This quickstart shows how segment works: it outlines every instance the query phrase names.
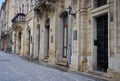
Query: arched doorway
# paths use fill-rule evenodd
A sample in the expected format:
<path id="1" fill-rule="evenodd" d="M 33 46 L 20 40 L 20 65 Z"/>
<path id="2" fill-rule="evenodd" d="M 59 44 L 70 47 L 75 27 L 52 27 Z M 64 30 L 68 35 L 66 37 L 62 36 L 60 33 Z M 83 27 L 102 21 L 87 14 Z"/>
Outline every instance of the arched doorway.
<path id="1" fill-rule="evenodd" d="M 36 49 L 37 55 L 39 58 L 40 48 L 40 25 L 38 23 L 36 30 Z"/>
<path id="2" fill-rule="evenodd" d="M 31 32 L 29 28 L 28 27 L 27 34 L 26 42 L 27 46 L 27 55 L 30 55 L 30 42 Z"/>
<path id="3" fill-rule="evenodd" d="M 16 53 L 16 34 L 15 32 L 14 39 L 14 53 Z"/>
<path id="4" fill-rule="evenodd" d="M 21 34 L 22 36 L 21 32 L 21 30 L 18 35 L 18 54 L 20 54 L 21 50 Z"/>
<path id="5" fill-rule="evenodd" d="M 46 19 L 45 24 L 45 44 L 44 42 L 45 48 L 45 58 L 48 58 L 49 56 L 49 41 L 50 29 L 50 19 L 48 19 L 50 18 Z"/>
<path id="6" fill-rule="evenodd" d="M 58 28 L 57 32 L 58 30 L 57 35 L 57 39 L 58 37 L 57 42 L 57 47 L 58 45 L 57 54 L 57 64 L 67 66 L 68 61 L 67 61 L 68 47 L 68 12 L 67 11 L 63 11 L 59 16 L 58 23 Z"/>
<path id="7" fill-rule="evenodd" d="M 66 13 L 64 13 L 62 17 L 63 19 L 63 57 L 66 58 L 67 58 L 68 45 L 68 14 Z"/>
<path id="8" fill-rule="evenodd" d="M 59 53 L 59 58 L 67 58 L 68 46 L 68 13 L 69 12 L 65 11 L 60 15 L 60 24 L 58 30 L 58 39 Z"/>

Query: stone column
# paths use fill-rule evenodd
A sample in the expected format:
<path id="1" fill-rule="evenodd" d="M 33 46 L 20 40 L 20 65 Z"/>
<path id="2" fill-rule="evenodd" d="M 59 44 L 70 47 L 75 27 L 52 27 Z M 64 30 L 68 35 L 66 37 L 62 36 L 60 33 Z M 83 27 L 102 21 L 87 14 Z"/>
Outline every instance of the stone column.
<path id="1" fill-rule="evenodd" d="M 81 27 L 80 31 L 81 29 L 80 34 L 81 34 L 80 37 L 80 42 L 81 40 L 80 45 L 80 71 L 84 71 L 87 70 L 87 34 L 86 36 L 87 30 L 86 32 L 87 26 L 87 9 L 83 8 L 82 8 L 80 12 L 81 19 L 80 17 L 81 21 L 80 22 L 80 29 Z"/>
<path id="2" fill-rule="evenodd" d="M 15 45 L 15 32 L 12 32 L 12 51 L 13 55 L 14 53 L 15 47 L 14 49 Z"/>
<path id="3" fill-rule="evenodd" d="M 56 28 L 56 16 L 52 16 L 50 19 L 50 26 L 49 33 L 50 31 L 49 40 L 49 60 L 48 58 L 49 63 L 54 65 L 56 62 L 56 51 L 55 44 L 56 46 L 55 39 L 56 35 L 55 37 L 56 33 L 55 34 L 56 29 L 55 26 Z"/>
<path id="4" fill-rule="evenodd" d="M 72 34 L 72 55 L 71 55 L 71 65 L 70 65 L 70 69 L 74 71 L 79 71 L 80 68 L 80 50 L 79 49 L 80 49 L 80 41 L 81 41 L 81 28 L 80 28 L 80 12 L 76 13 L 76 17 L 73 16 L 73 20 L 72 20 L 72 23 L 73 25 L 72 25 L 72 32 L 74 33 Z M 75 10 L 76 11 L 76 10 L 79 10 L 80 7 L 79 0 L 77 0 L 77 3 L 73 5 L 77 5 L 76 7 L 77 9 Z M 76 35 L 75 35 L 75 32 L 76 32 Z M 74 39 L 76 37 L 76 39 Z M 74 11 L 74 9 L 73 10 Z M 77 37 L 76 36 L 77 36 Z"/>

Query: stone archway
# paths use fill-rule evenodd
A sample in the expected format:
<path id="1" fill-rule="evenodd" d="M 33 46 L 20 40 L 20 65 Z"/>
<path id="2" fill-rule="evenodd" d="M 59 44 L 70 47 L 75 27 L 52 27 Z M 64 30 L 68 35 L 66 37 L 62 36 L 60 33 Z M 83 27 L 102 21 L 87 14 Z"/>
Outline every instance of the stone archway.
<path id="1" fill-rule="evenodd" d="M 22 53 L 21 52 L 21 34 L 22 36 L 21 30 L 18 34 L 18 54 Z"/>
<path id="2" fill-rule="evenodd" d="M 61 57 L 66 58 L 67 58 L 68 46 L 68 13 L 67 12 L 63 12 L 60 17 L 62 18 L 63 27 L 62 25 L 63 31 L 61 31 L 63 34 L 63 41 L 62 39 L 63 43 L 63 56 Z"/>
<path id="3" fill-rule="evenodd" d="M 45 40 L 44 47 L 45 45 L 44 53 L 45 59 L 48 59 L 49 55 L 49 45 L 50 33 L 50 19 L 48 17 L 45 22 L 45 33 L 44 31 L 45 35 Z"/>
<path id="4" fill-rule="evenodd" d="M 37 56 L 39 59 L 40 49 L 40 24 L 38 24 L 36 30 L 36 48 Z"/>
<path id="5" fill-rule="evenodd" d="M 57 46 L 58 44 L 58 53 L 57 60 L 57 64 L 66 65 L 67 65 L 67 59 L 68 45 L 68 12 L 67 11 L 63 11 L 59 14 L 59 18 L 57 19 L 59 19 L 58 24 L 58 31 L 57 29 L 58 33 L 58 37 L 57 35 L 58 40 L 56 41 L 58 41 Z"/>
<path id="6" fill-rule="evenodd" d="M 14 38 L 14 53 L 19 54 L 20 56 L 21 52 L 21 34 L 22 36 L 21 30 L 17 30 L 19 31 L 15 31 Z"/>
<path id="7" fill-rule="evenodd" d="M 27 55 L 30 55 L 30 45 L 31 35 L 31 31 L 29 26 L 26 31 L 27 32 L 26 35 L 26 48 L 27 46 L 26 51 Z"/>
<path id="8" fill-rule="evenodd" d="M 16 32 L 14 35 L 14 53 L 16 53 Z"/>

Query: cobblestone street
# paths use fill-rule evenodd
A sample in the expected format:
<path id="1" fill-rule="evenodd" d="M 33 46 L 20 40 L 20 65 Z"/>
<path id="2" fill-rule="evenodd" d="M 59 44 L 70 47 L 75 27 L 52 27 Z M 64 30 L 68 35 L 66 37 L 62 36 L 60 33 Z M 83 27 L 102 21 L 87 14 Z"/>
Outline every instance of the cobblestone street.
<path id="1" fill-rule="evenodd" d="M 0 52 L 0 81 L 101 81 L 103 80 L 94 79 L 83 76 L 82 76 L 72 73 L 59 71 L 59 70 L 49 68 L 33 63 L 26 61 L 20 58 L 19 56 L 7 54 L 2 52 Z"/>

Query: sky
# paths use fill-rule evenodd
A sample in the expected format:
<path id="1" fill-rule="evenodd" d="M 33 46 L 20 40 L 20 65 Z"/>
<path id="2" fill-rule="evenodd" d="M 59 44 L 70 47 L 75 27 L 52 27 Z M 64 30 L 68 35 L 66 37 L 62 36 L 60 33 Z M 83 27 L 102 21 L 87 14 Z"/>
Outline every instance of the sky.
<path id="1" fill-rule="evenodd" d="M 4 0 L 0 0 L 0 9 L 3 1 L 4 3 Z"/>

